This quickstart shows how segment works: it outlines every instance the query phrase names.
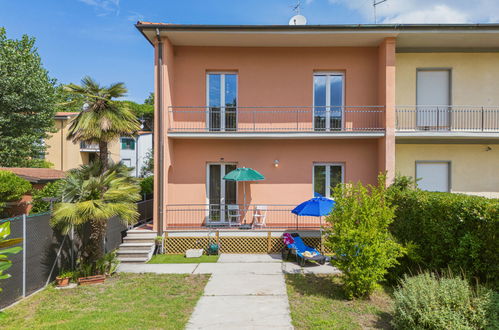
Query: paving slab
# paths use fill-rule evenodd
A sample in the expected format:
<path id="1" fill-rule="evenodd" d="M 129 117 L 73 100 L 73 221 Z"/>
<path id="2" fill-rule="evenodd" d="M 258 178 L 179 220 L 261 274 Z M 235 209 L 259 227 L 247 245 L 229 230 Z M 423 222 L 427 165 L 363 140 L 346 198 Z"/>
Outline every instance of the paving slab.
<path id="1" fill-rule="evenodd" d="M 133 263 L 121 263 L 118 267 L 118 272 L 141 273 L 146 273 L 169 274 L 192 274 L 199 264 L 155 264 Z"/>
<path id="2" fill-rule="evenodd" d="M 244 274 L 271 275 L 282 274 L 281 263 L 201 263 L 194 272 L 194 274 L 214 274 L 218 273 L 223 274 Z"/>
<path id="3" fill-rule="evenodd" d="M 254 295 L 258 296 L 265 295 L 286 295 L 286 288 L 282 274 L 274 275 L 252 275 L 248 274 L 240 276 L 237 274 L 223 274 L 217 273 L 211 277 L 206 286 L 204 292 L 205 297 L 214 295 L 221 296 L 230 296 L 234 295 L 238 296 L 243 295 Z"/>
<path id="4" fill-rule="evenodd" d="M 226 254 L 224 253 L 219 256 L 218 263 L 264 263 L 269 262 L 274 263 L 278 263 L 282 262 L 281 254 Z"/>
<path id="5" fill-rule="evenodd" d="M 188 329 L 275 329 L 293 329 L 289 312 L 289 306 L 286 294 L 278 296 L 203 296 L 198 302 L 186 328 Z"/>
<path id="6" fill-rule="evenodd" d="M 341 272 L 339 269 L 331 265 L 319 265 L 317 266 L 306 266 L 302 268 L 303 273 L 306 274 L 340 274 Z"/>

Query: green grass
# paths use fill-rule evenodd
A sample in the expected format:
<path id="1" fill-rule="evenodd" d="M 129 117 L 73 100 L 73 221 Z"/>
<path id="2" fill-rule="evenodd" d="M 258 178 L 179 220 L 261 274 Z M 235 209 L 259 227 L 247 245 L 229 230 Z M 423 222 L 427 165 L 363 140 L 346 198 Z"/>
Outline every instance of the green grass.
<path id="1" fill-rule="evenodd" d="M 203 255 L 198 258 L 187 258 L 183 255 L 179 255 L 175 254 L 176 255 L 159 254 L 161 255 L 154 255 L 148 263 L 152 264 L 175 263 L 217 263 L 219 256 L 217 255 Z"/>
<path id="2" fill-rule="evenodd" d="M 368 328 L 389 329 L 392 309 L 392 299 L 389 293 L 384 289 L 379 289 L 368 299 L 347 300 L 344 294 L 339 276 L 323 275 L 286 275 L 287 290 L 290 303 L 292 321 L 296 329 L 359 329 Z"/>
<path id="3" fill-rule="evenodd" d="M 127 274 L 121 273 L 106 280 L 104 284 L 85 286 L 64 290 L 58 290 L 51 286 L 41 292 L 30 297 L 4 312 L 0 312 L 0 328 L 5 329 L 120 329 L 158 328 L 179 329 L 184 328 L 197 301 L 201 296 L 208 277 L 203 275 L 185 275 Z"/>

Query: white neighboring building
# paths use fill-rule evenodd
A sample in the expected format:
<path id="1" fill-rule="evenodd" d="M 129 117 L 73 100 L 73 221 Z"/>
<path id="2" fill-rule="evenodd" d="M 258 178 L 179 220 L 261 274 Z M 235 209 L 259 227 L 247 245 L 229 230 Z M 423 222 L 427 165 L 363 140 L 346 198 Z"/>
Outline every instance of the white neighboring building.
<path id="1" fill-rule="evenodd" d="M 133 167 L 134 169 L 131 173 L 132 176 L 139 177 L 141 172 L 142 167 L 144 166 L 149 152 L 152 152 L 152 140 L 153 142 L 152 132 L 139 132 L 136 138 L 128 137 L 121 137 L 120 142 L 120 158 L 122 163 L 129 167 Z"/>

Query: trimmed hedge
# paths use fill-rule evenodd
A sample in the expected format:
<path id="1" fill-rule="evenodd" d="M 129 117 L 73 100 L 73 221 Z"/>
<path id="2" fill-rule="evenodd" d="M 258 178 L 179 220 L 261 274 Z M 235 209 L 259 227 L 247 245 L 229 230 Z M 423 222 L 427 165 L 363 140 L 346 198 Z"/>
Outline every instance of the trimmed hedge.
<path id="1" fill-rule="evenodd" d="M 48 212 L 50 209 L 50 202 L 43 201 L 43 198 L 50 197 L 61 197 L 61 191 L 64 181 L 62 180 L 58 180 L 53 182 L 47 183 L 42 189 L 34 190 L 32 194 L 33 198 L 31 213 L 37 213 Z"/>
<path id="2" fill-rule="evenodd" d="M 391 226 L 391 230 L 394 236 L 409 249 L 406 257 L 402 258 L 397 274 L 427 270 L 438 271 L 449 268 L 455 273 L 464 272 L 467 277 L 477 277 L 480 281 L 496 287 L 499 283 L 499 200 L 467 195 L 448 193 L 427 192 L 416 189 L 401 189 L 394 187 L 389 193 L 393 202 L 397 207 L 395 213 L 396 217 Z"/>

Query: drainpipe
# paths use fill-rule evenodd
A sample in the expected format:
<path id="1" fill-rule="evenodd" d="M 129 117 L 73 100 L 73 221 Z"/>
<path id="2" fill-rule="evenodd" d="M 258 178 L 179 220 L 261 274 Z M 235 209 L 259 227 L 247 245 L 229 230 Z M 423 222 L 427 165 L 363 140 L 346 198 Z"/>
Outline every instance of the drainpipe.
<path id="1" fill-rule="evenodd" d="M 163 43 L 160 37 L 159 29 L 156 29 L 156 35 L 158 43 L 157 66 L 157 101 L 158 107 L 157 111 L 158 119 L 158 125 L 157 130 L 159 146 L 158 146 L 158 158 L 157 162 L 158 166 L 158 180 L 159 184 L 158 191 L 158 197 L 157 195 L 159 208 L 158 213 L 159 217 L 158 228 L 158 236 L 163 236 L 164 203 L 164 170 L 163 166 L 164 162 L 164 135 L 162 130 L 163 128 L 163 110 L 162 97 L 163 79 L 162 75 L 163 57 Z"/>

